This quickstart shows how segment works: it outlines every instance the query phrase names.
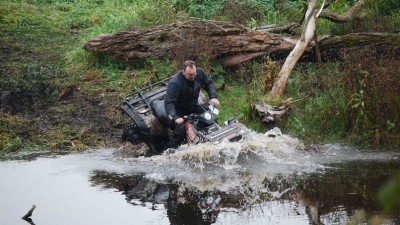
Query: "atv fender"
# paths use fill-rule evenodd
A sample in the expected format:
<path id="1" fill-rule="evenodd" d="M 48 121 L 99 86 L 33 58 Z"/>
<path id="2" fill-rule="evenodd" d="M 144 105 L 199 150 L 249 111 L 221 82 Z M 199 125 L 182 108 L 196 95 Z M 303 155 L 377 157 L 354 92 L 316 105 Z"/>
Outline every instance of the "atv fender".
<path id="1" fill-rule="evenodd" d="M 153 111 L 155 116 L 163 126 L 168 127 L 168 117 L 165 108 L 164 100 L 155 100 L 151 102 L 150 105 Z"/>

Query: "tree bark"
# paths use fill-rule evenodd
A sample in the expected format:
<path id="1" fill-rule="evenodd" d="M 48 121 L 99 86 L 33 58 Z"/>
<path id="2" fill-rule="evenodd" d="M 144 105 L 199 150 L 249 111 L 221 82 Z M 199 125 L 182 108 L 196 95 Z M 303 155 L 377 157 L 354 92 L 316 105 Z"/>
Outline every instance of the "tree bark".
<path id="1" fill-rule="evenodd" d="M 315 30 L 313 40 L 314 38 L 314 47 L 315 55 L 318 68 L 319 66 L 320 68 L 321 62 L 322 62 L 320 49 L 318 39 L 317 30 Z"/>
<path id="2" fill-rule="evenodd" d="M 84 47 L 86 50 L 108 55 L 112 59 L 119 62 L 139 62 L 149 58 L 160 58 L 166 56 L 170 57 L 189 58 L 196 59 L 196 56 L 207 54 L 210 58 L 218 61 L 225 67 L 231 67 L 256 58 L 268 55 L 277 60 L 286 58 L 298 41 L 299 37 L 294 37 L 268 33 L 266 32 L 247 29 L 235 24 L 228 23 L 203 21 L 196 20 L 183 23 L 178 23 L 140 30 L 120 32 L 113 34 L 100 35 L 85 43 Z M 318 39 L 322 60 L 338 59 L 343 50 L 357 46 L 400 46 L 400 34 L 366 33 L 355 33 L 341 36 L 319 36 Z M 307 47 L 301 60 L 314 60 L 314 42 L 311 42 Z M 187 34 L 191 32 L 198 32 L 195 34 Z"/>
<path id="3" fill-rule="evenodd" d="M 226 66 L 232 66 L 263 55 L 267 55 L 280 52 L 289 51 L 293 48 L 293 44 L 289 38 L 283 38 L 282 36 L 248 29 L 236 24 L 224 22 L 200 20 L 191 20 L 184 22 L 171 24 L 147 29 L 121 32 L 115 34 L 99 35 L 84 44 L 84 48 L 89 51 L 104 53 L 110 56 L 113 60 L 123 62 L 134 62 L 141 61 L 148 58 L 158 58 L 166 56 L 170 56 L 180 59 L 194 59 L 198 56 L 202 55 L 206 55 L 213 59 L 218 59 Z"/>

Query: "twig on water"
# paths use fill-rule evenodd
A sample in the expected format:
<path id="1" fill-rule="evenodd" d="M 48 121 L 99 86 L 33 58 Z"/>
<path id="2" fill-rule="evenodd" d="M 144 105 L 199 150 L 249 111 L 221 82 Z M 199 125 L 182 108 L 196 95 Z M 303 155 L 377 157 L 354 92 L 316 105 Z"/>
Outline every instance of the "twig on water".
<path id="1" fill-rule="evenodd" d="M 23 216 L 22 219 L 27 221 L 31 219 L 29 218 L 33 215 L 32 214 L 36 207 L 36 205 L 32 205 L 32 208 L 26 213 L 27 214 Z"/>

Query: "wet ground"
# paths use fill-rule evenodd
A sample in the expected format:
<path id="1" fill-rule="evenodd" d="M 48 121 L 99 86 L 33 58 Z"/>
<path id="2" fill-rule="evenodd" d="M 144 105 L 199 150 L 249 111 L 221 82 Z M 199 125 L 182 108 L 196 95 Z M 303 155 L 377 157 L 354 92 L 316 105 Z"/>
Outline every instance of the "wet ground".
<path id="1" fill-rule="evenodd" d="M 203 144 L 181 148 L 176 151 L 153 157 L 132 158 L 125 155 L 121 156 L 121 149 L 99 149 L 77 154 L 57 155 L 52 154 L 24 155 L 14 156 L 14 159 L 0 162 L 0 224 L 68 224 L 81 225 L 92 224 L 249 224 L 345 224 L 350 221 L 369 222 L 377 216 L 383 224 L 398 224 L 400 220 L 398 215 L 383 215 L 378 201 L 377 194 L 388 180 L 400 172 L 400 154 L 393 152 L 375 152 L 358 150 L 339 145 L 329 145 L 305 147 L 296 139 L 283 135 L 273 138 L 263 134 L 251 133 L 245 141 L 237 143 L 225 143 L 218 145 Z M 29 222 L 21 219 L 30 209 L 32 205 L 37 205 Z"/>

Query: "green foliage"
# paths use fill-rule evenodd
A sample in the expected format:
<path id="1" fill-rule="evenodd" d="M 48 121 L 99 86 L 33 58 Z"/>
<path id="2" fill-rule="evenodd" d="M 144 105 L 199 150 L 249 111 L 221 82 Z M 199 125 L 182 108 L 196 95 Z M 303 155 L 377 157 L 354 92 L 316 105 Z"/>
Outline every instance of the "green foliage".
<path id="1" fill-rule="evenodd" d="M 234 115 L 239 119 L 245 117 L 246 113 L 241 110 L 245 107 L 242 106 L 246 104 L 243 98 L 245 94 L 245 90 L 236 86 L 234 87 L 236 88 L 228 88 L 228 90 L 223 92 L 219 92 L 218 95 L 219 100 L 220 98 L 221 104 L 220 110 L 221 114 L 219 115 L 220 121 L 221 119 L 224 121 L 228 119 L 230 115 Z M 236 108 L 231 107 L 235 104 Z"/>
<path id="2" fill-rule="evenodd" d="M 82 6 L 71 9 L 66 15 L 63 25 L 75 29 L 82 31 L 80 43 L 75 49 L 67 53 L 67 57 L 68 63 L 67 68 L 68 72 L 75 74 L 90 70 L 97 67 L 104 71 L 104 75 L 111 79 L 116 80 L 124 70 L 120 65 L 110 62 L 109 58 L 103 55 L 96 55 L 90 54 L 81 48 L 84 42 L 101 33 L 111 33 L 128 29 L 133 29 L 157 25 L 172 22 L 175 18 L 175 14 L 172 1 L 107 1 L 101 4 L 92 6 L 89 2 L 81 1 Z"/>
<path id="3" fill-rule="evenodd" d="M 22 7 L 17 3 L 13 3 L 8 2 L 0 4 L 0 12 L 1 10 L 0 18 L 0 22 L 6 29 L 6 26 L 15 27 L 21 29 L 27 29 L 25 28 L 34 29 L 41 29 L 45 28 L 48 32 L 56 30 L 53 26 L 53 23 L 56 23 L 55 18 L 53 18 L 49 15 L 46 15 L 45 10 L 39 7 L 32 5 L 26 5 Z"/>
<path id="4" fill-rule="evenodd" d="M 294 107 L 288 119 L 283 122 L 282 126 L 285 131 L 303 139 L 308 142 L 315 141 L 338 141 L 345 137 L 348 125 L 348 121 L 346 118 L 347 103 L 343 94 L 343 80 L 344 74 L 339 71 L 336 63 L 332 63 L 323 65 L 319 68 L 312 64 L 299 64 L 294 71 L 289 80 L 287 86 L 287 94 L 296 99 L 306 98 L 299 102 Z"/>
<path id="5" fill-rule="evenodd" d="M 173 22 L 176 16 L 175 13 L 175 9 L 172 1 L 156 0 L 157 1 L 142 3 L 141 5 L 137 4 L 137 9 L 136 7 L 137 12 L 138 22 L 139 23 L 141 27 L 145 27 L 164 24 L 166 23 Z"/>
<path id="6" fill-rule="evenodd" d="M 21 139 L 20 137 L 16 137 L 8 143 L 2 143 L 0 144 L 3 152 L 9 153 L 10 152 L 14 152 L 23 148 L 23 144 Z M 3 139 L 2 141 L 4 141 Z"/>
<path id="7" fill-rule="evenodd" d="M 389 49 L 383 54 L 377 54 L 373 49 L 369 48 L 364 50 L 360 49 L 356 52 L 349 52 L 346 60 L 342 63 L 324 63 L 321 68 L 308 64 L 298 64 L 288 81 L 286 94 L 296 99 L 308 96 L 304 101 L 295 104 L 289 118 L 282 123 L 283 130 L 307 141 L 340 141 L 346 139 L 358 145 L 367 146 L 384 146 L 388 148 L 396 148 L 400 145 L 399 141 L 399 131 L 398 122 L 400 118 L 397 112 L 400 110 L 398 104 L 400 87 L 396 81 L 397 77 L 396 69 L 399 65 L 394 56 L 396 52 Z M 358 55 L 364 55 L 361 60 Z"/>
<path id="8" fill-rule="evenodd" d="M 399 12 L 400 8 L 400 1 L 396 0 L 367 0 L 368 5 L 370 9 L 373 9 L 380 14 L 389 14 L 389 15 L 394 13 Z"/>
<path id="9" fill-rule="evenodd" d="M 366 97 L 364 93 L 364 91 L 366 86 L 365 81 L 366 80 L 362 79 L 359 82 L 359 89 L 356 93 L 352 93 L 348 104 L 350 105 L 352 109 L 354 109 L 356 114 L 355 125 L 355 129 L 356 129 L 362 130 L 368 127 L 368 119 L 365 110 L 365 103 Z M 364 72 L 366 76 L 368 75 L 368 71 L 362 71 L 360 72 Z"/>
<path id="10" fill-rule="evenodd" d="M 381 206 L 387 214 L 388 213 L 392 213 L 398 211 L 400 208 L 400 194 L 399 196 L 400 190 L 400 175 L 398 175 L 387 181 L 384 185 L 380 190 L 378 194 L 378 198 Z"/>
<path id="11" fill-rule="evenodd" d="M 251 119 L 251 115 L 252 111 L 249 105 L 247 91 L 245 87 L 239 83 L 233 83 L 226 84 L 225 91 L 218 91 L 218 97 L 221 103 L 221 105 L 219 109 L 220 113 L 218 116 L 218 122 L 221 123 L 233 117 L 237 119 L 241 122 L 247 125 L 248 127 L 259 131 L 262 130 L 262 125 L 258 122 Z"/>
<path id="12" fill-rule="evenodd" d="M 178 68 L 172 63 L 168 60 L 157 60 L 151 59 L 153 60 L 147 60 L 142 68 L 138 68 L 133 71 L 136 75 L 135 79 L 136 81 L 129 86 L 136 88 L 141 88 L 151 83 L 154 83 L 169 77 L 175 74 L 178 70 Z"/>
<path id="13" fill-rule="evenodd" d="M 340 24 L 332 22 L 322 18 L 317 20 L 317 28 L 319 34 L 342 34 L 354 32 L 392 32 L 394 33 L 399 32 L 400 18 L 399 19 L 400 9 L 400 1 L 394 0 L 367 0 L 366 4 L 363 8 L 362 13 L 366 13 L 366 18 L 361 21 L 357 20 L 348 23 Z M 356 2 L 354 1 L 343 0 L 339 0 L 329 6 L 329 10 L 338 13 L 342 13 L 347 12 L 350 7 Z"/>
<path id="14" fill-rule="evenodd" d="M 220 86 L 224 84 L 225 84 L 225 77 L 227 74 L 226 72 L 220 63 L 218 63 L 214 62 L 212 65 L 212 71 L 208 74 L 212 79 L 214 83 L 216 86 Z"/>
<path id="15" fill-rule="evenodd" d="M 188 14 L 190 17 L 194 17 L 206 19 L 209 19 L 221 10 L 221 6 L 217 0 L 204 0 L 200 1 L 192 0 L 187 0 L 187 4 L 188 6 L 187 10 Z"/>
<path id="16" fill-rule="evenodd" d="M 221 2 L 221 12 L 220 17 L 225 18 L 226 20 L 235 22 L 240 24 L 247 25 L 250 27 L 254 27 L 257 25 L 263 24 L 265 15 L 267 15 L 268 11 L 271 7 L 271 5 L 252 0 L 247 0 L 241 1 L 237 0 L 231 1 L 226 0 Z"/>
<path id="17" fill-rule="evenodd" d="M 179 13 L 182 13 L 187 16 L 208 19 L 225 20 L 235 22 L 245 25 L 251 25 L 253 20 L 256 23 L 252 25 L 261 25 L 265 23 L 278 22 L 277 17 L 278 17 L 274 6 L 274 0 L 246 0 L 242 1 L 236 0 L 233 1 L 229 0 L 204 0 L 200 1 L 196 0 L 185 0 L 183 1 L 173 1 L 175 10 Z"/>
<path id="18" fill-rule="evenodd" d="M 272 85 L 273 81 L 277 74 L 279 66 L 278 64 L 268 59 L 264 61 L 258 62 L 252 62 L 241 65 L 233 70 L 221 72 L 218 74 L 224 74 L 222 78 L 213 76 L 213 79 L 220 80 L 224 79 L 224 88 L 218 93 L 221 103 L 221 110 L 220 123 L 232 117 L 234 117 L 251 129 L 261 132 L 265 132 L 267 128 L 259 119 L 254 118 L 253 111 L 254 104 L 264 101 L 271 102 L 268 98 L 267 93 Z M 217 68 L 219 72 L 218 66 L 214 66 L 213 69 Z"/>
<path id="19" fill-rule="evenodd" d="M 397 81 L 397 70 L 399 63 L 395 56 L 397 55 L 396 51 L 392 49 L 386 49 L 385 53 L 377 53 L 372 47 L 358 50 L 357 54 L 362 54 L 363 58 L 355 58 L 355 53 L 351 52 L 347 54 L 347 60 L 342 64 L 342 69 L 347 75 L 345 82 L 345 96 L 351 108 L 348 113 L 353 131 L 353 137 L 355 141 L 364 145 L 382 145 L 390 147 L 396 147 L 400 145 L 399 141 L 399 127 L 394 125 L 397 125 L 400 119 L 398 112 L 400 108 L 398 103 L 399 97 L 400 86 Z"/>

